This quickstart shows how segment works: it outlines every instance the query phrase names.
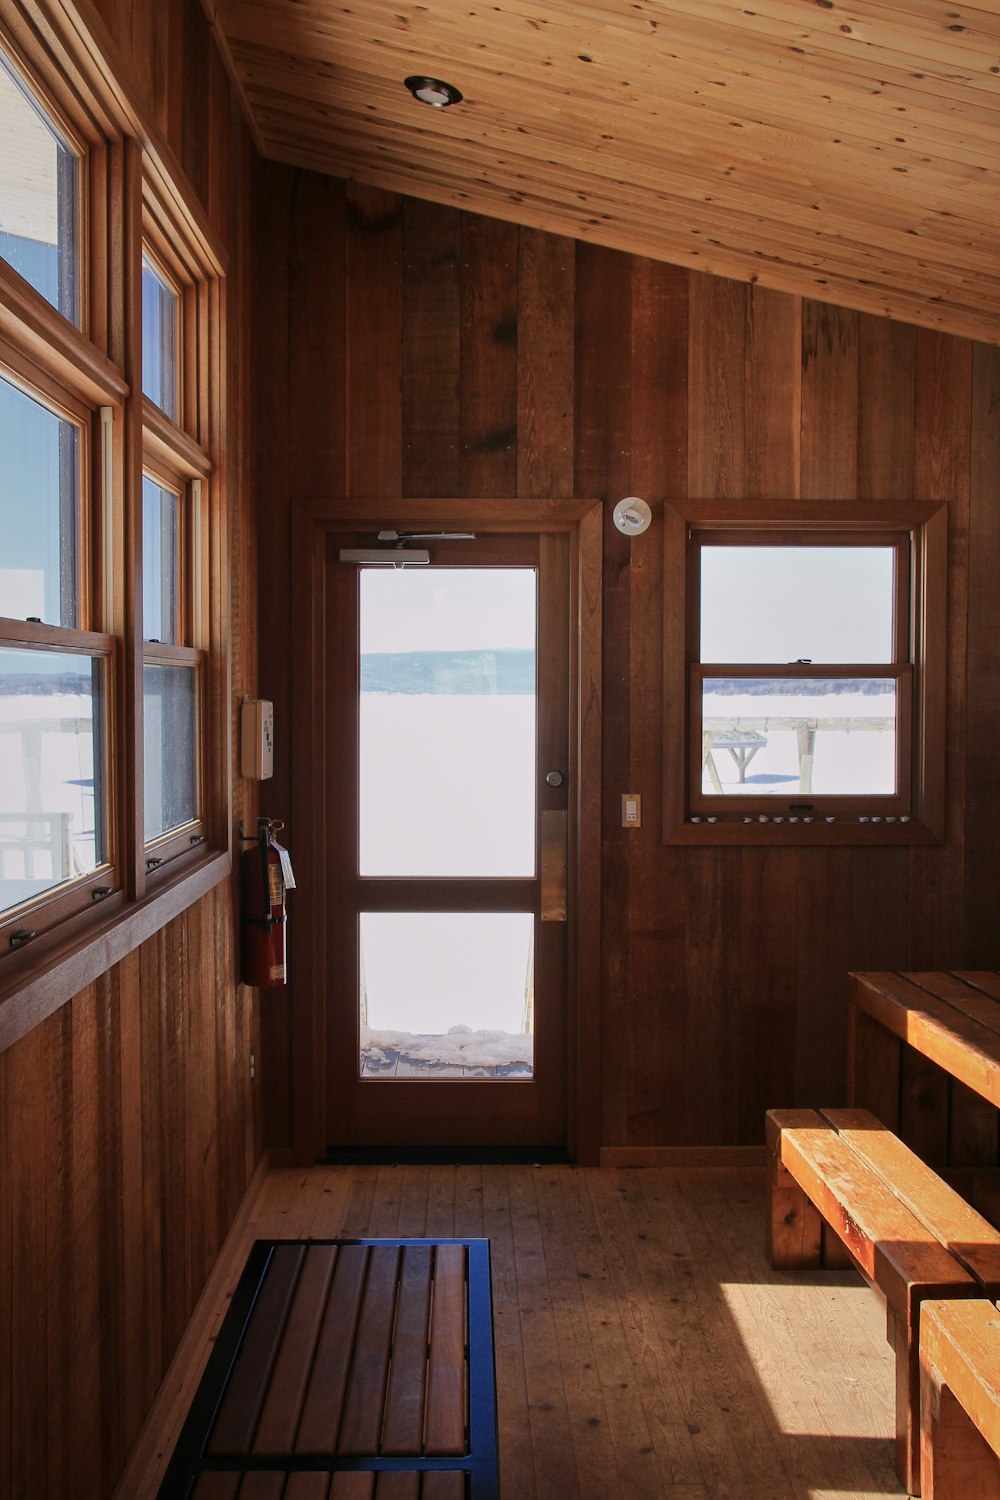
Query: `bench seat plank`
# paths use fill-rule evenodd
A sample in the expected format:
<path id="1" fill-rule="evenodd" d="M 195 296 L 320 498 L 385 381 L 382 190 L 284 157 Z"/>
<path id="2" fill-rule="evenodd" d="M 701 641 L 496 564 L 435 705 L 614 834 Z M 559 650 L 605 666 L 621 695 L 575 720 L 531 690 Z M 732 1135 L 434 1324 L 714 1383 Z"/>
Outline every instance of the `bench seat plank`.
<path id="1" fill-rule="evenodd" d="M 368 1251 L 361 1245 L 339 1246 L 332 1285 L 311 1371 L 295 1446 L 296 1453 L 316 1456 L 335 1452 L 362 1300 Z"/>
<path id="2" fill-rule="evenodd" d="M 250 1471 L 245 1474 L 239 1492 L 239 1500 L 283 1500 L 286 1476 L 284 1472 L 274 1471 Z"/>
<path id="3" fill-rule="evenodd" d="M 981 1299 L 957 1302 L 928 1302 L 924 1305 L 920 1339 L 921 1392 L 921 1474 L 924 1500 L 1000 1500 L 1000 1312 L 991 1300 Z"/>
<path id="4" fill-rule="evenodd" d="M 242 1475 L 238 1473 L 202 1472 L 198 1478 L 193 1494 L 193 1500 L 236 1500 Z"/>
<path id="5" fill-rule="evenodd" d="M 904 978 L 935 997 L 945 1001 L 966 1017 L 1000 1035 L 1000 1001 L 974 982 L 970 975 L 940 971 L 921 972 L 901 971 Z"/>
<path id="6" fill-rule="evenodd" d="M 399 1303 L 392 1349 L 392 1360 L 385 1406 L 385 1417 L 380 1451 L 387 1455 L 416 1455 L 422 1452 L 424 1405 L 432 1267 L 430 1246 L 408 1246 L 404 1251 Z"/>
<path id="7" fill-rule="evenodd" d="M 370 1473 L 358 1473 L 342 1472 L 333 1474 L 329 1500 L 371 1500 L 375 1493 L 375 1475 Z"/>
<path id="8" fill-rule="evenodd" d="M 379 1451 L 395 1307 L 399 1260 L 399 1249 L 393 1246 L 380 1246 L 370 1250 L 368 1270 L 361 1310 L 356 1332 L 353 1362 L 351 1366 L 337 1451 L 341 1454 L 373 1454 Z"/>
<path id="9" fill-rule="evenodd" d="M 290 1453 L 293 1448 L 335 1264 L 336 1248 L 331 1245 L 308 1246 L 253 1444 L 254 1454 Z"/>
<path id="10" fill-rule="evenodd" d="M 467 1386 L 465 1353 L 466 1259 L 464 1246 L 442 1245 L 436 1249 L 432 1313 L 427 1379 L 426 1451 L 433 1454 L 452 1455 L 465 1451 L 467 1418 L 465 1395 Z"/>
<path id="11" fill-rule="evenodd" d="M 1000 1034 L 900 974 L 887 971 L 850 975 L 850 998 L 853 1005 L 868 1014 L 888 1030 L 1000 1108 Z"/>
<path id="12" fill-rule="evenodd" d="M 296 1287 L 305 1251 L 301 1244 L 284 1244 L 275 1248 L 244 1347 L 234 1369 L 209 1445 L 208 1452 L 215 1456 L 249 1454 Z"/>
<path id="13" fill-rule="evenodd" d="M 286 1485 L 284 1500 L 328 1500 L 330 1493 L 330 1476 L 324 1473 L 297 1472 L 289 1474 Z M 365 1478 L 372 1477 L 365 1474 Z"/>
<path id="14" fill-rule="evenodd" d="M 825 1220 L 835 1230 L 867 1277 L 879 1287 L 899 1316 L 906 1320 L 910 1314 L 914 1293 L 932 1294 L 937 1288 L 952 1290 L 957 1283 L 967 1283 L 969 1296 L 977 1289 L 972 1277 L 951 1256 L 934 1234 L 889 1191 L 878 1177 L 815 1111 L 773 1111 L 768 1113 L 768 1143 Z"/>
<path id="15" fill-rule="evenodd" d="M 979 1282 L 986 1297 L 1000 1298 L 1000 1233 L 890 1131 L 881 1126 L 867 1111 L 852 1109 L 829 1109 L 819 1112 L 837 1131 L 841 1139 L 874 1171 L 887 1188 Z"/>

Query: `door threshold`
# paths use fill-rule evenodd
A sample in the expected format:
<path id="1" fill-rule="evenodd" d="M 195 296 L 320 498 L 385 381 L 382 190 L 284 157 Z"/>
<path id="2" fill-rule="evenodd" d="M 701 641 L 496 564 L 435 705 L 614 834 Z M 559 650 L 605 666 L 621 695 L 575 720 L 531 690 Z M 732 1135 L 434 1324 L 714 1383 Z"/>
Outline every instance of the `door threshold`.
<path id="1" fill-rule="evenodd" d="M 564 1148 L 478 1147 L 457 1148 L 453 1147 L 437 1148 L 430 1147 L 380 1148 L 328 1148 L 326 1155 L 320 1159 L 320 1165 L 533 1165 L 567 1164 L 570 1160 Z"/>

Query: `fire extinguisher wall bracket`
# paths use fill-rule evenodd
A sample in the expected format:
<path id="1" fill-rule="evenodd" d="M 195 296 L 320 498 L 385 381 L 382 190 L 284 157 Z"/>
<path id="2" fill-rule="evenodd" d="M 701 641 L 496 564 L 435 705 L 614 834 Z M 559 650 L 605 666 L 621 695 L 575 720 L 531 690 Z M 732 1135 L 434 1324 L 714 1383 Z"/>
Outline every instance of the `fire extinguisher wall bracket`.
<path id="1" fill-rule="evenodd" d="M 240 823 L 239 838 L 253 847 L 245 849 L 240 858 L 242 980 L 246 984 L 262 988 L 280 987 L 287 983 L 286 941 L 286 890 L 281 853 L 276 845 L 275 835 L 284 825 L 280 822 L 263 816 L 258 819 L 258 833 L 251 838 Z"/>

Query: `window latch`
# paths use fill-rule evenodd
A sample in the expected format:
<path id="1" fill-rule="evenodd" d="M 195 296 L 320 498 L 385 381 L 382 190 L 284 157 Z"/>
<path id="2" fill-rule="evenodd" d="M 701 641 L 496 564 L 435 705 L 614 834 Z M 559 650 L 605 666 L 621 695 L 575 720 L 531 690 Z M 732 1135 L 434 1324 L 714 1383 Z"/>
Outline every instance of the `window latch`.
<path id="1" fill-rule="evenodd" d="M 152 871 L 160 867 L 164 862 L 163 858 L 157 857 L 153 857 L 146 860 L 146 867 L 147 871 Z"/>
<path id="2" fill-rule="evenodd" d="M 18 948 L 22 947 L 37 937 L 37 931 L 28 929 L 19 929 L 11 932 L 9 939 L 10 946 L 14 948 Z"/>

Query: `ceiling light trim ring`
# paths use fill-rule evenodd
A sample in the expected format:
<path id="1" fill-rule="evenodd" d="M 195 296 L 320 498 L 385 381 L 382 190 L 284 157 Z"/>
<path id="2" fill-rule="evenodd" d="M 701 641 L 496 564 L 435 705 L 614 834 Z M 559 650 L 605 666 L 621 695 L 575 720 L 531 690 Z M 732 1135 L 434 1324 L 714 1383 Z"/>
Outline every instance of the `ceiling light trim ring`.
<path id="1" fill-rule="evenodd" d="M 452 85 L 440 79 L 427 75 L 410 75 L 403 82 L 416 100 L 435 108 L 443 108 L 461 102 L 463 98 L 462 93 Z"/>

